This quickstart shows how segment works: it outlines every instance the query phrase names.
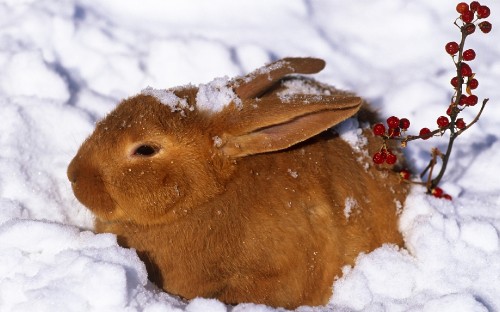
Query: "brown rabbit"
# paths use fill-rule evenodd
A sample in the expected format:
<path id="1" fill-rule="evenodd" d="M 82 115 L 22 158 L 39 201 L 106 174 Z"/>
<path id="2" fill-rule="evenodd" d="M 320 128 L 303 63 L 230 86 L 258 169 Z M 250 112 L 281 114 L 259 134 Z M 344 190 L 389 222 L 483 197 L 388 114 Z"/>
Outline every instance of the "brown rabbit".
<path id="1" fill-rule="evenodd" d="M 189 299 L 196 297 L 216 298 L 228 304 L 250 302 L 290 308 L 302 305 L 323 305 L 329 301 L 335 276 L 340 276 L 342 266 L 352 264 L 359 252 L 368 252 L 386 243 L 403 244 L 397 225 L 397 210 L 405 199 L 406 188 L 392 170 L 372 167 L 367 151 L 372 152 L 382 144 L 365 129 L 365 149 L 350 145 L 329 128 L 356 114 L 362 105 L 360 98 L 300 76 L 284 76 L 293 73 L 306 74 L 318 72 L 325 66 L 322 60 L 310 58 L 288 58 L 268 65 L 244 77 L 235 78 L 224 85 L 187 86 L 159 92 L 150 90 L 126 100 L 97 125 L 95 131 L 83 144 L 67 170 L 76 197 L 96 215 L 95 231 L 116 233 L 121 245 L 135 248 L 147 267 L 150 279 L 167 292 Z M 210 98 L 223 97 L 230 104 L 219 110 L 209 110 Z M 358 115 L 371 115 L 363 108 Z"/>

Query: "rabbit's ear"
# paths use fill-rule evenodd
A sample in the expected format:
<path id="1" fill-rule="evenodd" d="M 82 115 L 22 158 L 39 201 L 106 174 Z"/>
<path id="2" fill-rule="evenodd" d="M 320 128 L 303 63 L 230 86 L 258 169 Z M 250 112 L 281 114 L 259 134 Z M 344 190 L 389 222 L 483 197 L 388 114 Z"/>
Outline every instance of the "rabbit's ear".
<path id="1" fill-rule="evenodd" d="M 325 67 L 325 63 L 323 60 L 315 58 L 285 58 L 267 65 L 254 71 L 243 77 L 236 78 L 233 83 L 235 93 L 243 100 L 254 98 L 262 94 L 279 80 L 289 74 L 311 74 L 319 72 Z"/>
<path id="2" fill-rule="evenodd" d="M 295 95 L 288 98 L 284 103 L 278 98 L 266 98 L 256 101 L 252 105 L 248 105 L 242 110 L 238 112 L 238 121 L 231 126 L 222 137 L 221 151 L 228 156 L 236 158 L 248 155 L 277 151 L 288 148 L 318 134 L 352 116 L 359 110 L 362 100 L 358 97 L 323 96 L 311 95 Z"/>

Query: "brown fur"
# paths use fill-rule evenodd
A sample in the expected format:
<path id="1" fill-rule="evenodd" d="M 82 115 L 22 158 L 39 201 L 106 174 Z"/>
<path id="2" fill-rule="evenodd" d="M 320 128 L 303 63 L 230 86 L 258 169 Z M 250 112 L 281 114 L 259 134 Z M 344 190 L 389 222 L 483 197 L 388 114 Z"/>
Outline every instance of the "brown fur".
<path id="1" fill-rule="evenodd" d="M 295 95 L 290 103 L 282 103 L 276 95 L 282 76 L 291 73 L 311 73 L 322 69 L 321 61 L 314 59 L 285 59 L 289 69 L 251 75 L 233 80 L 235 92 L 243 99 L 243 110 L 230 105 L 221 112 L 212 114 L 200 111 L 172 112 L 154 97 L 139 95 L 124 101 L 96 127 L 95 131 L 84 143 L 67 169 L 76 197 L 96 215 L 96 231 L 116 233 L 122 246 L 136 248 L 147 267 L 150 279 L 167 292 L 189 299 L 196 297 L 217 298 L 229 304 L 251 302 L 291 308 L 303 305 L 324 305 L 331 296 L 334 278 L 341 275 L 342 266 L 352 264 L 359 252 L 369 252 L 385 243 L 403 245 L 397 224 L 397 202 L 403 203 L 407 191 L 393 171 L 364 165 L 370 161 L 367 155 L 357 151 L 331 131 L 322 132 L 357 112 L 362 101 L 352 95 L 318 83 L 320 87 L 332 90 L 332 96 L 326 96 L 319 100 L 308 95 Z M 143 144 L 154 146 L 158 152 L 151 156 L 134 156 L 133 150 Z M 194 104 L 195 88 L 175 89 L 176 94 Z M 348 219 L 343 215 L 347 197 L 358 202 Z M 369 150 L 379 147 L 381 142 L 366 132 Z M 221 139 L 221 144 L 213 144 L 216 136 Z"/>

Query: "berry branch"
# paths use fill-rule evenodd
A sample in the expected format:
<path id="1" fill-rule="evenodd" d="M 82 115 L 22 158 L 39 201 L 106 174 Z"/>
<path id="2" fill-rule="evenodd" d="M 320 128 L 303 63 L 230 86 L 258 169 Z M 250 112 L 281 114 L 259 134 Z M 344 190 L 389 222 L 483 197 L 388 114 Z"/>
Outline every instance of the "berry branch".
<path id="1" fill-rule="evenodd" d="M 456 10 L 460 14 L 454 23 L 459 29 L 461 33 L 460 43 L 452 41 L 445 45 L 446 52 L 451 56 L 456 68 L 456 76 L 452 78 L 450 82 L 454 90 L 451 100 L 445 115 L 439 116 L 436 121 L 438 128 L 432 131 L 428 128 L 422 128 L 418 135 L 405 135 L 411 123 L 407 118 L 389 117 L 386 122 L 388 127 L 381 123 L 374 125 L 373 130 L 374 134 L 383 138 L 382 148 L 372 156 L 374 163 L 379 165 L 385 163 L 392 165 L 396 164 L 398 158 L 388 147 L 388 141 L 399 141 L 402 147 L 406 147 L 409 142 L 419 139 L 426 140 L 435 136 L 442 136 L 449 131 L 449 139 L 445 154 L 436 148 L 432 149 L 431 159 L 426 167 L 420 175 L 421 180 L 427 175 L 426 182 L 411 182 L 425 185 L 428 193 L 440 198 L 452 199 L 450 195 L 446 194 L 438 186 L 444 176 L 456 138 L 478 121 L 489 99 L 483 99 L 480 110 L 472 121 L 467 125 L 463 118 L 458 118 L 459 114 L 465 109 L 476 105 L 480 101 L 473 91 L 478 88 L 479 84 L 472 69 L 468 63 L 476 58 L 476 52 L 472 49 L 465 50 L 466 39 L 475 32 L 477 26 L 485 35 L 491 31 L 492 25 L 487 21 L 480 21 L 490 16 L 490 10 L 488 6 L 482 5 L 477 1 L 473 1 L 469 4 L 462 2 L 457 5 Z M 399 172 L 404 181 L 410 181 L 411 174 L 406 168 Z M 440 159 L 442 166 L 434 178 L 435 167 L 438 163 Z"/>

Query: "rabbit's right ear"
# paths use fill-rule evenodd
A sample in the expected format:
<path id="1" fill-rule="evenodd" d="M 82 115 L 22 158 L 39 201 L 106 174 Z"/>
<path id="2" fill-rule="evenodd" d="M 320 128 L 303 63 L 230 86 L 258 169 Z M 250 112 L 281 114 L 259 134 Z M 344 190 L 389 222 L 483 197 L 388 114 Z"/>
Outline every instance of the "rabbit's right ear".
<path id="1" fill-rule="evenodd" d="M 220 147 L 223 153 L 229 157 L 236 158 L 248 155 L 277 151 L 288 148 L 318 134 L 352 116 L 359 110 L 362 102 L 360 97 L 344 96 L 293 95 L 284 102 L 277 97 L 264 98 L 251 103 L 236 113 L 237 120 L 233 119 L 233 124 L 228 126 L 221 138 L 222 139 Z"/>
<path id="2" fill-rule="evenodd" d="M 233 82 L 234 90 L 240 99 L 244 100 L 254 98 L 262 94 L 279 80 L 289 74 L 312 74 L 321 71 L 325 66 L 325 61 L 321 59 L 307 57 L 309 58 L 285 58 L 269 64 L 252 72 L 245 76 L 237 78 Z"/>

